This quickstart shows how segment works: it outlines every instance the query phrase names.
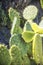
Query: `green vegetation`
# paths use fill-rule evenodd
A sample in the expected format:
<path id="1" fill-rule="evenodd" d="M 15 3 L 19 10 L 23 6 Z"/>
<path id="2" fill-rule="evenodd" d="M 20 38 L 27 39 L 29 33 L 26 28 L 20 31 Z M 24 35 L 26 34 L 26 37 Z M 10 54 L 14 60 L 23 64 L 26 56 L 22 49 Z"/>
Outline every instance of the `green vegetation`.
<path id="1" fill-rule="evenodd" d="M 10 33 L 10 36 L 11 34 L 8 44 L 9 42 L 9 48 L 7 48 L 7 46 L 2 43 L 0 43 L 0 65 L 40 65 L 38 64 L 43 65 L 43 47 L 42 49 L 43 45 L 43 39 L 42 41 L 43 35 L 43 15 L 42 18 L 39 24 L 35 23 L 35 18 L 37 17 L 38 13 L 39 12 L 37 7 L 33 5 L 30 5 L 28 6 L 24 9 L 22 14 L 19 14 L 21 13 L 12 7 L 9 7 L 7 12 L 5 12 L 6 11 L 2 8 L 2 4 L 0 1 L 0 28 L 2 25 L 3 28 L 6 27 L 9 29 Z M 41 6 L 43 11 L 43 0 L 40 0 Z M 23 26 L 24 27 L 21 26 L 22 24 Z M 9 25 L 10 29 L 8 27 Z M 7 13 L 8 15 L 5 14 Z M 10 24 L 9 22 L 10 20 Z M 10 26 L 11 24 L 11 28 Z M 3 31 L 4 33 L 4 30 Z M 4 38 L 3 39 L 4 41 Z"/>

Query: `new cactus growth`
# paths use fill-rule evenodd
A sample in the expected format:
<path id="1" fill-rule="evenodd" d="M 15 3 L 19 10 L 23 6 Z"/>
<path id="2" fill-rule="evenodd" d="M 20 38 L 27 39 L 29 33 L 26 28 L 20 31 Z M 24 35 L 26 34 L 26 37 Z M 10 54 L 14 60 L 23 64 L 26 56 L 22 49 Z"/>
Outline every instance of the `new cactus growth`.
<path id="1" fill-rule="evenodd" d="M 10 59 L 10 55 L 8 50 L 6 46 L 2 44 L 0 44 L 0 65 L 10 65 L 11 61 Z"/>
<path id="2" fill-rule="evenodd" d="M 18 46 L 14 45 L 12 45 L 9 51 L 10 51 L 11 59 L 11 65 L 22 65 L 22 63 L 21 52 Z"/>
<path id="3" fill-rule="evenodd" d="M 33 48 L 32 46 L 33 54 L 33 58 L 36 62 L 37 64 L 40 63 L 41 63 L 42 59 L 42 40 L 39 34 L 35 34 L 33 42 Z"/>
<path id="4" fill-rule="evenodd" d="M 32 53 L 32 49 L 31 45 L 32 47 L 31 43 L 28 44 L 23 40 L 21 35 L 19 34 L 13 34 L 15 35 L 11 36 L 9 43 L 10 46 L 14 45 L 18 46 L 21 50 L 21 52 L 23 55 L 28 53 L 30 56 Z"/>

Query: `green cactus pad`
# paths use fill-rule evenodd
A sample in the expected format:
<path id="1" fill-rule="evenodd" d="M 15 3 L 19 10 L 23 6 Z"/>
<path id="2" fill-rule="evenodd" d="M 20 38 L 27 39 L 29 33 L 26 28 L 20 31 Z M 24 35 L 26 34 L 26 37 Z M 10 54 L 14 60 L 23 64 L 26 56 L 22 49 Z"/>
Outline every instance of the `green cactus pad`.
<path id="1" fill-rule="evenodd" d="M 19 11 L 18 13 L 15 9 L 14 10 L 11 6 L 8 11 L 9 13 L 9 17 L 12 23 L 14 19 L 14 17 L 17 17 L 17 21 L 19 25 L 20 23 L 20 16 Z"/>
<path id="2" fill-rule="evenodd" d="M 11 34 L 12 35 L 15 33 L 22 33 L 22 29 L 19 25 L 18 27 L 17 17 L 15 17 L 13 23 L 12 22 Z"/>
<path id="3" fill-rule="evenodd" d="M 0 65 L 10 65 L 11 61 L 10 58 L 11 60 L 9 52 L 6 46 L 5 46 L 1 44 L 0 45 Z"/>
<path id="4" fill-rule="evenodd" d="M 32 41 L 35 33 L 32 31 L 26 31 L 22 33 L 22 37 L 25 41 L 26 42 L 28 43 Z"/>
<path id="5" fill-rule="evenodd" d="M 18 46 L 14 45 L 12 45 L 9 51 L 10 51 L 11 59 L 11 65 L 22 65 L 22 63 L 21 52 Z"/>
<path id="6" fill-rule="evenodd" d="M 23 60 L 23 64 L 21 65 L 30 65 L 30 61 L 27 55 L 24 55 Z"/>
<path id="7" fill-rule="evenodd" d="M 23 32 L 28 31 L 32 31 L 32 28 L 29 22 L 27 20 L 24 26 L 23 31 Z"/>
<path id="8" fill-rule="evenodd" d="M 36 15 L 37 17 L 38 9 L 35 7 L 37 6 L 31 5 L 30 5 L 26 7 L 23 12 L 23 17 L 27 20 L 31 20 L 35 19 Z"/>
<path id="9" fill-rule="evenodd" d="M 25 43 L 25 42 L 22 38 L 20 34 L 15 34 L 10 38 L 9 45 L 11 46 L 15 44 L 16 45 L 20 48 L 23 55 L 27 53 L 30 55 L 32 54 L 32 46 L 30 42 L 29 44 Z"/>
<path id="10" fill-rule="evenodd" d="M 42 60 L 42 40 L 39 34 L 35 34 L 33 42 L 33 48 L 32 46 L 33 55 L 33 59 L 37 62 L 35 63 L 40 63 Z"/>

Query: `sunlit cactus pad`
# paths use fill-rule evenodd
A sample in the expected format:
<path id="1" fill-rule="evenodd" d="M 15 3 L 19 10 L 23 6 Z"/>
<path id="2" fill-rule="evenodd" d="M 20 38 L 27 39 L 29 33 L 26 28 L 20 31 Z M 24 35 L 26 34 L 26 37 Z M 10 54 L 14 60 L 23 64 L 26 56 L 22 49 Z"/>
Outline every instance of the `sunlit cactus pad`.
<path id="1" fill-rule="evenodd" d="M 35 19 L 35 18 L 37 15 L 38 11 L 37 7 L 33 5 L 30 5 L 26 7 L 23 12 L 23 17 L 27 20 L 31 20 Z"/>
<path id="2" fill-rule="evenodd" d="M 33 48 L 32 46 L 33 54 L 33 58 L 36 62 L 37 63 L 41 63 L 42 59 L 42 40 L 39 34 L 35 34 L 33 42 Z"/>

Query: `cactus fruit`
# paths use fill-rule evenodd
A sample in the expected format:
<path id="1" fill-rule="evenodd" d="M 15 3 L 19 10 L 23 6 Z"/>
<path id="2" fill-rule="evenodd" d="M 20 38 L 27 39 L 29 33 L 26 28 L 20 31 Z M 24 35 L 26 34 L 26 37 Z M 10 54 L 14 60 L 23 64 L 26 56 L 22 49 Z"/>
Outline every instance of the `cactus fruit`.
<path id="1" fill-rule="evenodd" d="M 22 29 L 19 25 L 18 27 L 17 17 L 15 17 L 13 23 L 12 22 L 11 34 L 12 35 L 15 33 L 22 33 Z"/>
<path id="2" fill-rule="evenodd" d="M 30 61 L 27 55 L 24 55 L 23 60 L 23 65 L 30 65 Z"/>
<path id="3" fill-rule="evenodd" d="M 9 43 L 10 46 L 15 45 L 19 47 L 20 48 L 23 55 L 28 53 L 30 56 L 32 53 L 32 47 L 30 46 L 32 46 L 30 42 L 29 44 L 25 43 L 25 42 L 22 38 L 20 34 L 13 34 L 15 35 L 11 36 Z"/>
<path id="4" fill-rule="evenodd" d="M 42 59 L 42 40 L 39 34 L 35 34 L 33 42 L 32 50 L 33 52 L 33 58 L 36 62 L 37 64 L 40 63 L 41 63 Z"/>
<path id="5" fill-rule="evenodd" d="M 10 65 L 11 61 L 10 59 L 10 55 L 8 50 L 6 46 L 4 44 L 0 44 L 0 65 Z"/>
<path id="6" fill-rule="evenodd" d="M 36 18 L 38 12 L 38 8 L 37 10 L 36 6 L 32 5 L 30 5 L 26 7 L 23 12 L 23 17 L 27 20 L 32 20 Z"/>
<path id="7" fill-rule="evenodd" d="M 16 25 L 20 24 L 20 16 L 19 11 L 18 13 L 15 9 L 14 10 L 11 6 L 8 11 L 9 13 L 9 17 L 12 23 L 14 19 L 14 17 L 17 17 L 17 22 L 18 24 Z"/>
<path id="8" fill-rule="evenodd" d="M 9 51 L 10 51 L 11 59 L 11 65 L 22 65 L 22 61 L 21 52 L 18 46 L 14 45 L 12 45 Z"/>

